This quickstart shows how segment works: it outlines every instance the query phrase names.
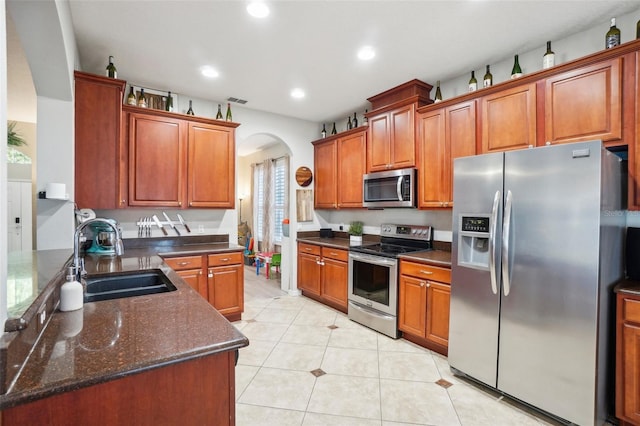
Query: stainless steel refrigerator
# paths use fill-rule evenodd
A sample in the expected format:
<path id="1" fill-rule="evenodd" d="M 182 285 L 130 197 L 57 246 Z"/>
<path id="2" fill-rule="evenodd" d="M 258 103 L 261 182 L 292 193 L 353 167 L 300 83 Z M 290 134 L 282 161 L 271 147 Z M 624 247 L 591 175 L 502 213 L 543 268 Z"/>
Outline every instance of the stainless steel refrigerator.
<path id="1" fill-rule="evenodd" d="M 622 251 L 625 220 L 623 208 L 623 172 L 620 159 L 602 147 L 600 140 L 460 158 L 454 161 L 452 267 L 449 362 L 454 372 L 466 375 L 501 392 L 562 419 L 581 425 L 599 424 L 613 411 L 614 345 L 612 284 L 623 276 Z"/>

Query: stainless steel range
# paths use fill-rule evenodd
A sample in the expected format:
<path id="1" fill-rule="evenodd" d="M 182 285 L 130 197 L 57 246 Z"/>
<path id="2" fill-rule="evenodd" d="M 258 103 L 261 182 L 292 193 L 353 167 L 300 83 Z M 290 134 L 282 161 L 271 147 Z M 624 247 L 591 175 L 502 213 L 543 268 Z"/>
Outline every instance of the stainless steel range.
<path id="1" fill-rule="evenodd" d="M 430 250 L 432 246 L 432 226 L 382 224 L 380 233 L 381 239 L 380 243 L 350 247 L 349 258 L 348 303 L 348 318 L 393 338 L 398 338 L 397 316 L 398 276 L 398 255 L 411 252 Z"/>

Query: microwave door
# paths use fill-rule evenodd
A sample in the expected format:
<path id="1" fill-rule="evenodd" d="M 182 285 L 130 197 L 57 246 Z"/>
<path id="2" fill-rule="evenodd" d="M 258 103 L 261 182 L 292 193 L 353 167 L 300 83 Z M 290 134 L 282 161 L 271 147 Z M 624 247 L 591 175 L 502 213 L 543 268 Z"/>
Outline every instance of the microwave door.
<path id="1" fill-rule="evenodd" d="M 367 199 L 367 201 L 378 201 L 376 202 L 384 201 L 393 202 L 402 200 L 402 183 L 403 179 L 402 176 L 396 176 L 392 177 L 380 178 L 367 181 L 365 190 Z"/>

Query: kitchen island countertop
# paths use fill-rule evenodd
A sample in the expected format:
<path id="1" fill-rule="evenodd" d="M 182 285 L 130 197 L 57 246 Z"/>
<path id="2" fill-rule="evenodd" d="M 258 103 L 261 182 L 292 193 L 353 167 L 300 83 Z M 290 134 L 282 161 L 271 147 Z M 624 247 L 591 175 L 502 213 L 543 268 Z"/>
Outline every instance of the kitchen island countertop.
<path id="1" fill-rule="evenodd" d="M 214 308 L 165 264 L 159 254 L 163 256 L 210 252 L 238 251 L 243 247 L 223 242 L 212 244 L 204 244 L 183 249 L 176 246 L 169 248 L 128 248 L 123 256 L 86 256 L 86 269 L 89 274 L 102 271 L 117 272 L 158 269 L 165 273 L 178 290 L 172 292 L 89 303 L 85 304 L 83 309 L 71 312 L 56 311 L 48 321 L 27 360 L 6 393 L 0 396 L 0 410 L 60 393 L 70 391 L 175 363 L 237 349 L 248 345 L 248 339 L 231 324 Z"/>

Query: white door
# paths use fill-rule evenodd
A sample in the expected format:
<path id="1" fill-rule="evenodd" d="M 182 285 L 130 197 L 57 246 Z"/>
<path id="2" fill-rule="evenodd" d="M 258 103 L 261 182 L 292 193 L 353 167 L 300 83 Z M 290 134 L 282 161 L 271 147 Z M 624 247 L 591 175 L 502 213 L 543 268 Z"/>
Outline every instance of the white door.
<path id="1" fill-rule="evenodd" d="M 19 251 L 32 251 L 32 199 L 31 190 L 32 184 L 28 181 L 8 181 L 8 209 L 7 213 L 8 223 L 8 252 Z"/>

